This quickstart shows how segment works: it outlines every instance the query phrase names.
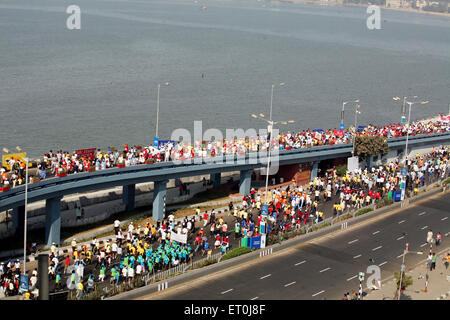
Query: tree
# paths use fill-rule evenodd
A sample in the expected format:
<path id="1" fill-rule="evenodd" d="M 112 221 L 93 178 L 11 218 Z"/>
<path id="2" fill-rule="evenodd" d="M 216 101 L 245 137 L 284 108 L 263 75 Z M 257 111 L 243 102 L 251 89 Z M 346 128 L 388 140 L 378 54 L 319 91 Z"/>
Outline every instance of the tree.
<path id="1" fill-rule="evenodd" d="M 361 157 L 365 157 L 388 153 L 389 150 L 387 141 L 386 141 L 385 137 L 381 136 L 375 136 L 357 135 L 355 139 L 355 144 L 356 154 Z"/>
<path id="2" fill-rule="evenodd" d="M 409 286 L 413 284 L 413 281 L 412 276 L 406 276 L 404 271 L 403 273 L 402 276 L 401 284 L 402 282 L 401 291 L 402 292 Z M 394 294 L 394 300 L 398 300 L 398 294 L 400 283 L 400 276 L 398 272 L 394 272 L 394 276 L 396 280 L 397 286 L 396 285 L 396 290 Z"/>

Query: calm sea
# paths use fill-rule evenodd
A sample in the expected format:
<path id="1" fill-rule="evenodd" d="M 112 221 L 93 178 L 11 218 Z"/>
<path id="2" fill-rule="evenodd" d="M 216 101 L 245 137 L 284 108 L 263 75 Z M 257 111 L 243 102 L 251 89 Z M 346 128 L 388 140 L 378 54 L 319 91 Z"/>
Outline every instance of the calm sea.
<path id="1" fill-rule="evenodd" d="M 160 88 L 160 138 L 168 138 L 177 127 L 193 130 L 193 120 L 203 120 L 203 130 L 216 127 L 224 132 L 226 128 L 263 128 L 266 124 L 250 117 L 252 113 L 269 113 L 271 84 L 285 82 L 285 86 L 274 88 L 273 113 L 274 120 L 296 120 L 295 125 L 285 126 L 284 130 L 338 127 L 342 101 L 360 98 L 359 124 L 381 124 L 400 120 L 400 104 L 391 99 L 395 96 L 416 95 L 431 102 L 424 106 L 413 106 L 412 118 L 417 119 L 448 111 L 450 100 L 450 19 L 446 17 L 381 10 L 381 30 L 369 30 L 366 26 L 366 8 L 346 8 L 306 5 L 250 0 L 209 0 L 205 1 L 169 0 L 160 1 L 146 0 L 3 0 L 0 4 L 0 147 L 14 149 L 17 144 L 35 158 L 50 149 L 72 150 L 79 148 L 116 146 L 152 143 L 155 132 L 157 84 L 169 81 L 171 85 Z M 68 30 L 66 7 L 75 4 L 81 8 L 81 30 Z M 354 121 L 354 106 L 348 106 L 345 123 L 349 127 Z"/>

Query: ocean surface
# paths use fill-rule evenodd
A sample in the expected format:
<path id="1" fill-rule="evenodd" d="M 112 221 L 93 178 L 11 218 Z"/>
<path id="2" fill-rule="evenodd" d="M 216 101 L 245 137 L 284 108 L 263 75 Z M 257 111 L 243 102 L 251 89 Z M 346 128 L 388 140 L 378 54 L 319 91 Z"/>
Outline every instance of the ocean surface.
<path id="1" fill-rule="evenodd" d="M 217 128 L 225 134 L 225 128 L 264 128 L 266 123 L 249 117 L 253 113 L 269 114 L 271 84 L 286 83 L 274 89 L 273 120 L 295 120 L 295 124 L 282 127 L 283 131 L 313 128 L 333 128 L 339 126 L 342 101 L 360 98 L 360 113 L 357 124 L 381 124 L 400 121 L 401 103 L 391 100 L 395 96 L 416 96 L 431 102 L 426 105 L 413 105 L 412 118 L 417 119 L 448 112 L 450 99 L 450 19 L 446 17 L 385 10 L 381 10 L 381 30 L 369 30 L 366 25 L 368 15 L 363 7 L 350 8 L 306 5 L 252 0 L 166 0 L 162 1 L 144 0 L 1 0 L 0 8 L 0 149 L 6 147 L 12 150 L 18 145 L 35 158 L 51 149 L 70 151 L 80 148 L 151 144 L 155 135 L 157 84 L 169 81 L 170 86 L 161 86 L 159 136 L 168 139 L 176 128 L 185 128 L 193 132 L 193 122 L 201 120 L 203 129 Z M 81 10 L 81 30 L 70 30 L 65 26 L 69 15 L 66 10 L 69 5 L 78 5 Z M 354 123 L 354 105 L 346 105 L 346 128 Z"/>

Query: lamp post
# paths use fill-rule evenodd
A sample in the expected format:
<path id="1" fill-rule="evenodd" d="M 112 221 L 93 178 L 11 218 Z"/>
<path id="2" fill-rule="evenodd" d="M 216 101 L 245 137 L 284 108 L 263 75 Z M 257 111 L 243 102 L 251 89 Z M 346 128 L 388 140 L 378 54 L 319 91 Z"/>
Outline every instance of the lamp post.
<path id="1" fill-rule="evenodd" d="M 401 295 L 401 291 L 403 275 L 406 269 L 405 262 L 405 257 L 407 253 L 415 253 L 419 255 L 421 255 L 424 253 L 421 251 L 416 252 L 414 251 L 408 251 L 409 245 L 409 243 L 406 243 L 406 246 L 404 251 L 403 254 L 401 269 L 400 276 L 400 280 L 398 294 L 398 300 L 400 300 Z"/>
<path id="2" fill-rule="evenodd" d="M 401 115 L 402 113 L 401 119 L 401 123 L 404 124 L 406 119 L 406 99 L 408 99 L 408 97 L 404 96 L 406 97 L 403 97 L 403 101 Z M 398 97 L 393 97 L 393 100 L 398 101 L 402 100 L 401 98 L 397 96 Z M 418 97 L 416 96 L 411 96 L 410 98 L 416 99 Z"/>
<path id="3" fill-rule="evenodd" d="M 355 145 L 357 130 L 357 115 L 361 113 L 359 110 L 360 105 L 358 104 L 356 104 L 355 109 L 355 130 L 353 138 L 353 142 L 352 157 L 354 156 L 355 152 Z"/>
<path id="4" fill-rule="evenodd" d="M 24 259 L 23 274 L 26 275 L 26 251 L 27 231 L 27 203 L 28 183 L 28 170 L 29 162 L 28 158 L 29 157 L 25 158 L 26 166 L 26 170 L 25 195 L 24 214 Z"/>
<path id="5" fill-rule="evenodd" d="M 340 129 L 343 130 L 344 130 L 344 117 L 345 105 L 348 103 L 353 103 L 351 102 L 358 103 L 359 103 L 359 99 L 355 99 L 357 100 L 346 101 L 342 103 L 341 118 Z"/>
<path id="6" fill-rule="evenodd" d="M 405 152 L 405 161 L 407 161 L 408 155 L 408 145 L 410 126 L 411 106 L 414 104 L 421 104 L 423 105 L 429 103 L 429 101 L 413 102 L 406 101 L 406 102 L 409 106 L 408 119 L 408 125 L 406 141 Z"/>
<path id="7" fill-rule="evenodd" d="M 159 119 L 159 113 L 160 95 L 160 91 L 161 83 L 158 83 L 157 88 L 157 113 L 156 126 L 156 130 L 155 137 L 158 137 L 158 133 Z M 165 86 L 169 86 L 170 83 L 169 82 L 165 82 L 164 84 Z"/>
<path id="8" fill-rule="evenodd" d="M 259 116 L 255 114 L 250 115 L 256 119 L 260 119 L 266 121 L 268 124 L 268 135 L 269 139 L 268 152 L 268 158 L 266 174 L 265 197 L 265 203 L 267 206 L 267 196 L 268 186 L 269 172 L 271 153 L 271 144 L 273 125 L 279 123 L 286 125 L 287 124 L 291 124 L 295 122 L 294 120 L 282 121 L 276 121 L 276 122 L 272 120 L 273 100 L 275 84 L 272 84 L 271 89 L 270 113 L 270 116 L 269 114 L 270 120 L 266 119 L 264 114 L 260 112 Z M 286 83 L 282 82 L 278 84 L 283 87 Z"/>
<path id="9" fill-rule="evenodd" d="M 405 155 L 403 171 L 402 177 L 401 192 L 402 190 L 401 196 L 401 200 L 405 200 L 406 181 L 407 173 L 408 162 L 407 164 L 408 158 L 408 146 L 409 136 L 411 116 L 411 106 L 414 104 L 421 104 L 423 105 L 429 103 L 429 101 L 414 102 L 406 101 L 406 102 L 409 106 L 408 116 L 407 129 L 406 141 L 405 148 Z"/>
<path id="10" fill-rule="evenodd" d="M 266 173 L 265 195 L 265 203 L 267 206 L 267 195 L 268 187 L 269 171 L 271 155 L 271 144 L 273 125 L 279 123 L 280 123 L 284 125 L 296 123 L 295 122 L 294 120 L 282 121 L 274 121 L 265 119 L 264 114 L 260 114 L 259 116 L 254 114 L 250 115 L 256 119 L 260 119 L 266 121 L 268 124 L 268 134 L 270 138 L 269 140 L 268 151 L 268 159 Z"/>

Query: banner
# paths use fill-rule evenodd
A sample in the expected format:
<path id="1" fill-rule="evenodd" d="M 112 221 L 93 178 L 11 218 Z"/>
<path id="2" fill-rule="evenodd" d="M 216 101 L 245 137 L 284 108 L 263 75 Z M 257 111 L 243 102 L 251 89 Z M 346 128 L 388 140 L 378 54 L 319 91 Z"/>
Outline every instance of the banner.
<path id="1" fill-rule="evenodd" d="M 158 147 L 159 143 L 159 137 L 154 136 L 153 145 L 154 147 Z"/>
<path id="2" fill-rule="evenodd" d="M 11 170 L 11 166 L 8 164 L 7 163 L 7 159 L 9 163 L 9 160 L 13 159 L 17 160 L 18 159 L 24 161 L 26 160 L 27 154 L 26 152 L 22 152 L 24 153 L 19 153 L 2 155 L 2 166 L 6 168 L 8 171 Z"/>
<path id="3" fill-rule="evenodd" d="M 20 277 L 20 282 L 19 289 L 21 292 L 28 291 L 28 276 L 23 274 L 21 274 Z"/>
<path id="4" fill-rule="evenodd" d="M 355 172 L 353 171 L 359 169 L 359 158 L 356 156 L 352 157 L 349 157 L 347 160 L 347 167 L 350 172 Z"/>
<path id="5" fill-rule="evenodd" d="M 259 237 L 253 237 L 249 239 L 251 239 L 249 247 L 253 249 L 255 248 L 257 249 L 261 247 L 261 236 L 257 236 Z"/>
<path id="6" fill-rule="evenodd" d="M 266 234 L 262 234 L 261 237 L 261 243 L 260 248 L 265 248 L 266 246 Z"/>
<path id="7" fill-rule="evenodd" d="M 259 226 L 260 230 L 261 235 L 262 234 L 266 234 L 266 223 L 263 221 L 260 222 L 260 228 Z"/>
<path id="8" fill-rule="evenodd" d="M 268 213 L 268 205 L 264 204 L 261 207 L 261 215 L 265 217 L 267 217 Z"/>
<path id="9" fill-rule="evenodd" d="M 175 144 L 174 140 L 160 140 L 158 146 L 159 147 L 165 147 L 167 144 L 172 143 L 172 145 L 176 145 Z"/>
<path id="10" fill-rule="evenodd" d="M 185 244 L 187 243 L 187 234 L 175 233 L 177 232 L 171 231 L 170 240 L 172 241 L 176 241 Z"/>
<path id="11" fill-rule="evenodd" d="M 87 149 L 83 149 L 75 150 L 75 152 L 78 156 L 80 158 L 88 158 L 89 160 L 93 160 L 95 157 L 96 152 L 96 148 L 89 148 Z"/>

